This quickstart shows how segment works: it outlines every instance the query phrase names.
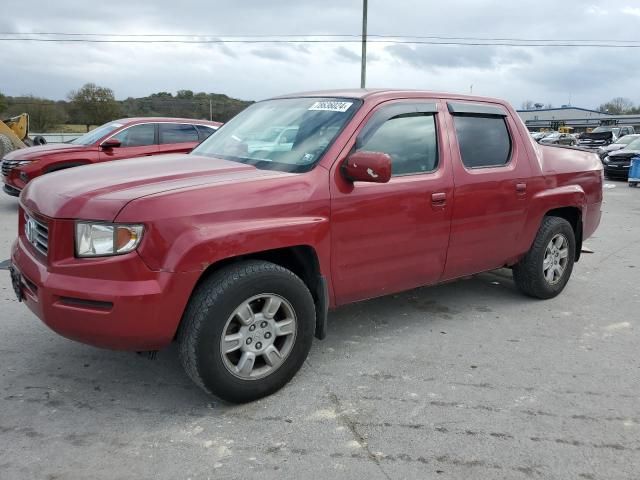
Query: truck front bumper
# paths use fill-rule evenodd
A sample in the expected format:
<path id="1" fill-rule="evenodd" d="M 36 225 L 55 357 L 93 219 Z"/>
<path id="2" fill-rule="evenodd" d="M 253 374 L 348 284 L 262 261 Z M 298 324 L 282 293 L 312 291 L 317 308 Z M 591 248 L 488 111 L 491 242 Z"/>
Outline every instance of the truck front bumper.
<path id="1" fill-rule="evenodd" d="M 158 350 L 170 343 L 174 338 L 189 297 L 198 277 L 198 272 L 181 273 L 155 272 L 149 269 L 136 252 L 118 257 L 111 257 L 107 259 L 77 259 L 64 265 L 48 266 L 19 236 L 12 248 L 12 279 L 19 298 L 50 328 L 61 335 L 80 342 L 104 348 L 135 351 Z M 87 278 L 87 262 L 109 262 L 109 271 L 114 272 L 114 263 L 118 264 L 115 270 L 121 272 L 120 278 Z M 95 263 L 90 272 L 95 271 Z"/>
<path id="2" fill-rule="evenodd" d="M 8 184 L 4 184 L 3 189 L 4 192 L 11 196 L 18 197 L 19 197 L 21 190 L 12 186 Z"/>

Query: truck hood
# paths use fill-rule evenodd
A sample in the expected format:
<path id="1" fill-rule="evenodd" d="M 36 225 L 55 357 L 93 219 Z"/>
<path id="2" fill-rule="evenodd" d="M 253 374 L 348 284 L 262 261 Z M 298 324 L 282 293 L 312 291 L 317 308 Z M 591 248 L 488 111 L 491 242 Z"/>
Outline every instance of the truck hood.
<path id="1" fill-rule="evenodd" d="M 112 221 L 126 204 L 133 200 L 146 196 L 168 191 L 198 186 L 244 181 L 259 177 L 286 175 L 285 173 L 268 170 L 260 170 L 250 165 L 214 158 L 185 154 L 170 154 L 78 167 L 48 174 L 38 178 L 27 184 L 20 197 L 21 204 L 26 208 L 52 218 L 81 219 Z"/>
<path id="2" fill-rule="evenodd" d="M 61 144 L 49 144 L 24 148 L 12 151 L 3 157 L 8 160 L 36 160 L 48 155 L 61 152 L 67 152 L 69 153 L 79 151 L 96 150 L 99 148 L 94 145 L 88 145 L 88 146 L 63 143 Z"/>
<path id="3" fill-rule="evenodd" d="M 586 143 L 590 143 L 594 141 L 612 141 L 616 139 L 613 132 L 593 132 L 589 133 L 583 133 L 580 138 L 580 140 Z"/>
<path id="4" fill-rule="evenodd" d="M 636 150 L 625 149 L 621 149 L 613 152 L 610 152 L 608 156 L 612 160 L 620 160 L 629 158 L 640 155 L 640 151 Z"/>

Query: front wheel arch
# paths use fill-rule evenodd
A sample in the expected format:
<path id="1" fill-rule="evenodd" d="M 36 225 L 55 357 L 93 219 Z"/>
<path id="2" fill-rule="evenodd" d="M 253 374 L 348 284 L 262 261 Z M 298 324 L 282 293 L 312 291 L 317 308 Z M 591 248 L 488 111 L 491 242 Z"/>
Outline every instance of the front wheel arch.
<path id="1" fill-rule="evenodd" d="M 195 292 L 199 285 L 204 282 L 218 271 L 230 265 L 250 260 L 259 260 L 273 263 L 289 270 L 299 277 L 305 284 L 311 293 L 315 304 L 316 316 L 315 337 L 320 340 L 324 339 L 327 333 L 328 311 L 330 302 L 328 281 L 321 271 L 319 258 L 315 248 L 309 245 L 297 245 L 287 247 L 256 252 L 240 255 L 223 259 L 211 264 L 202 273 L 195 285 L 193 291 Z M 180 326 L 175 337 L 179 335 Z"/>
<path id="2" fill-rule="evenodd" d="M 272 393 L 283 387 L 299 370 L 307 356 L 312 344 L 315 311 L 311 293 L 301 279 L 289 270 L 270 262 L 253 260 L 248 260 L 225 266 L 203 280 L 195 290 L 184 314 L 179 336 L 179 354 L 185 370 L 191 379 L 204 390 L 228 401 L 238 403 L 252 401 Z M 267 361 L 267 352 L 272 346 L 256 343 L 270 341 L 275 344 L 276 338 L 292 336 L 293 342 L 288 351 L 282 344 L 275 351 L 287 352 L 281 363 L 270 372 L 252 379 L 247 375 L 238 377 L 237 373 L 247 373 L 241 363 L 245 355 L 264 359 L 262 368 L 273 363 Z M 274 310 L 269 316 L 258 317 L 260 309 L 265 312 L 264 304 L 248 316 L 242 307 L 255 298 L 278 297 L 291 308 L 294 330 L 277 330 L 278 325 L 266 325 L 276 319 Z M 242 311 L 246 333 L 239 340 L 230 338 L 241 333 L 237 328 L 229 334 L 227 327 L 238 311 Z M 239 353 L 244 352 L 239 359 L 230 362 L 226 355 Z M 234 347 L 228 350 L 223 349 L 226 341 L 236 341 Z M 249 374 L 254 367 L 253 359 L 249 365 Z M 239 371 L 234 374 L 234 367 Z"/>

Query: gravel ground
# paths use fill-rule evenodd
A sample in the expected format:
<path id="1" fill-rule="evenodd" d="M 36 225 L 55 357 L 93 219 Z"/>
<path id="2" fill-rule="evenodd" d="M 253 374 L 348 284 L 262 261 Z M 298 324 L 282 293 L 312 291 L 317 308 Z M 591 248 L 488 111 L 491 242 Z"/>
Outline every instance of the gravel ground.
<path id="1" fill-rule="evenodd" d="M 243 406 L 226 405 L 195 388 L 180 368 L 175 347 L 160 353 L 155 361 L 131 354 L 98 350 L 57 336 L 14 299 L 7 271 L 0 276 L 0 479 L 88 479 L 97 478 L 236 479 L 259 478 L 366 479 L 440 478 L 447 479 L 640 479 L 640 314 L 640 189 L 629 189 L 624 182 L 608 182 L 602 227 L 586 244 L 596 253 L 583 255 L 564 294 L 545 302 L 525 298 L 516 291 L 509 271 L 501 270 L 448 284 L 347 306 L 330 314 L 328 339 L 315 342 L 307 364 L 287 387 L 267 399 Z M 16 232 L 16 199 L 0 197 L 0 259 L 6 259 Z"/>

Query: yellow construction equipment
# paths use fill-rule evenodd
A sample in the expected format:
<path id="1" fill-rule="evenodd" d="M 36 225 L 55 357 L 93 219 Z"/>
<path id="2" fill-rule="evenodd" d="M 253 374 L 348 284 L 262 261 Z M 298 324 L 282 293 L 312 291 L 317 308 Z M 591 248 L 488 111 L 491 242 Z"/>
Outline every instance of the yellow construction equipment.
<path id="1" fill-rule="evenodd" d="M 34 145 L 40 145 L 46 143 L 45 139 L 39 136 L 33 139 L 29 139 L 29 114 L 25 113 L 6 119 L 0 121 L 0 160 L 8 153 L 13 150 L 23 148 Z"/>

